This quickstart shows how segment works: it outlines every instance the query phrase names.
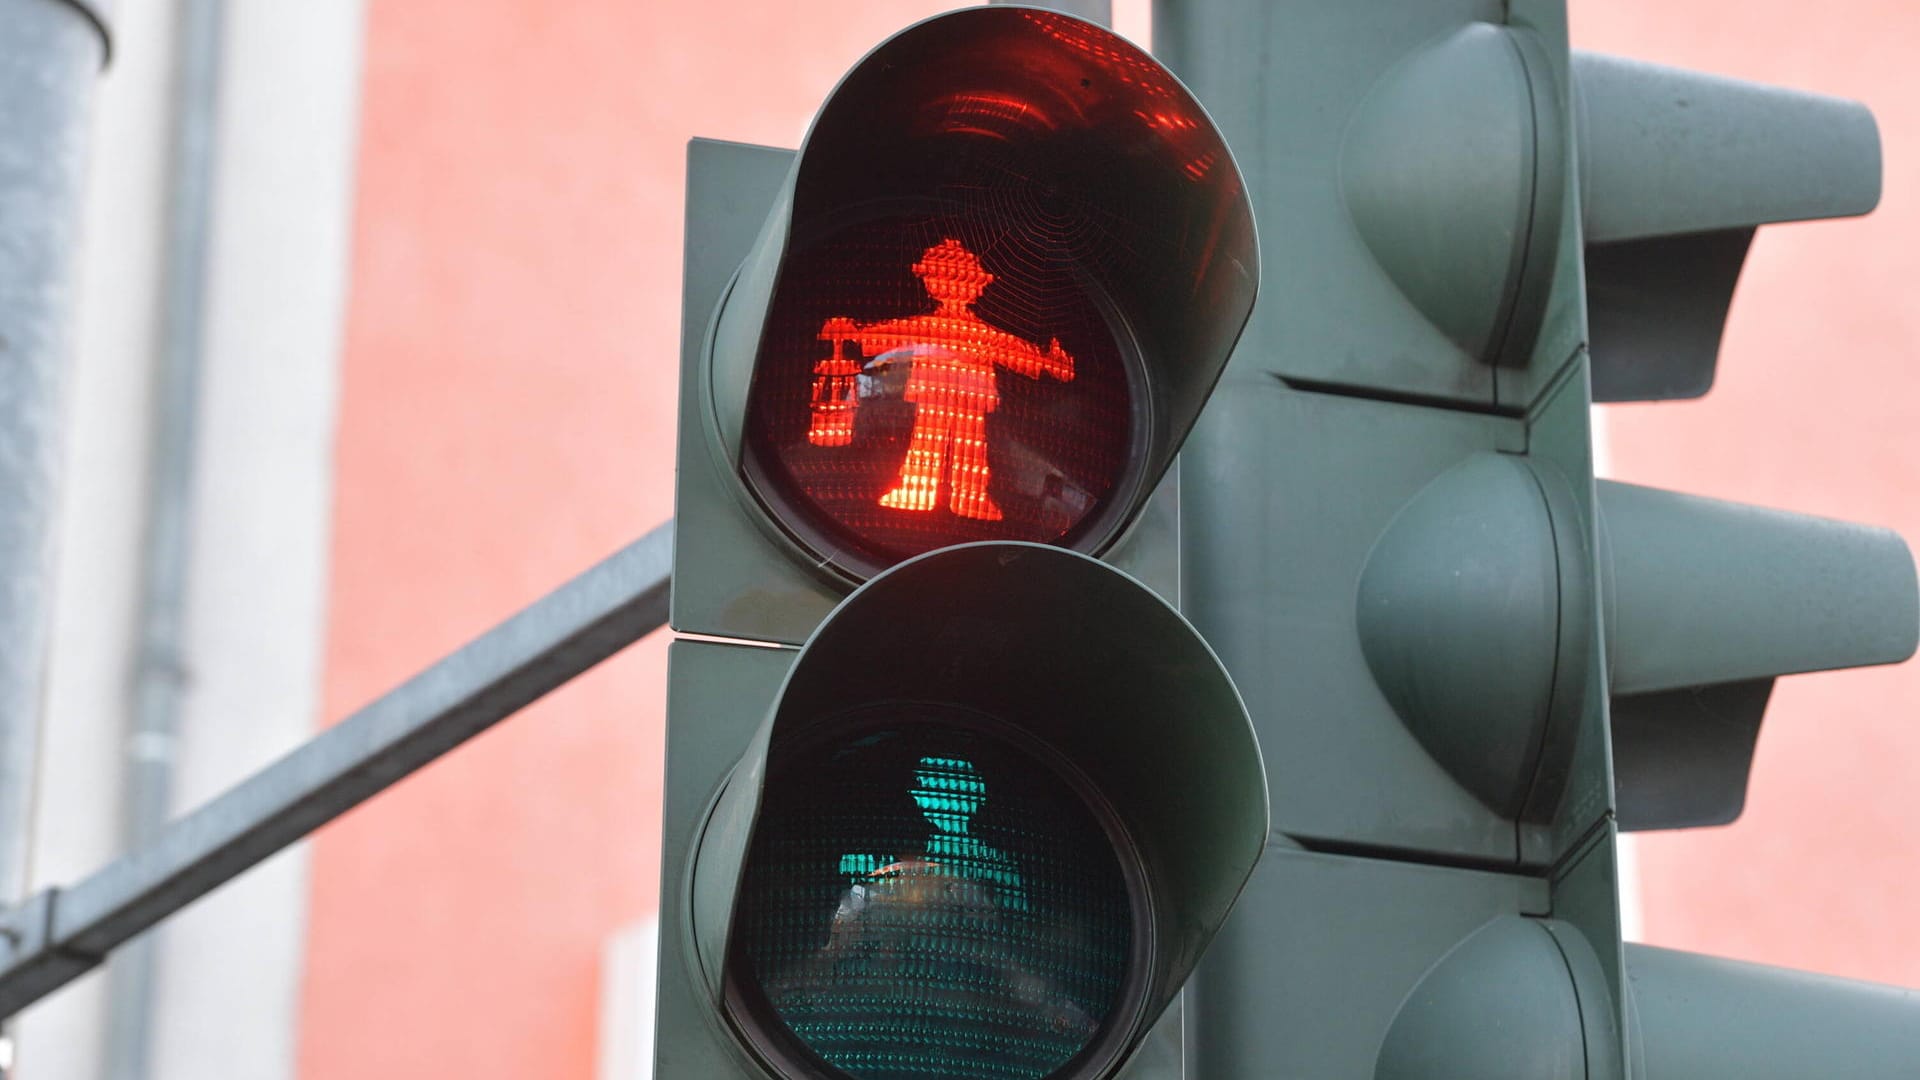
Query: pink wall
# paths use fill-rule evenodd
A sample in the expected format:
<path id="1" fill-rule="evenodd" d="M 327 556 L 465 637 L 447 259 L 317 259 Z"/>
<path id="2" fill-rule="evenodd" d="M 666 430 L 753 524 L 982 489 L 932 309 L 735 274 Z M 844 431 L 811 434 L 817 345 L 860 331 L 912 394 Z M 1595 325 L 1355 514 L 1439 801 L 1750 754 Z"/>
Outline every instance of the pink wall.
<path id="1" fill-rule="evenodd" d="M 373 0 L 369 3 L 361 149 L 339 444 L 325 715 L 340 717 L 670 515 L 684 144 L 694 133 L 791 146 L 839 73 L 890 31 L 941 5 L 930 0 L 860 5 L 630 3 L 611 0 L 479 4 L 432 0 Z M 320 834 L 314 845 L 310 956 L 302 1022 L 301 1074 L 314 1078 L 589 1078 L 593 1073 L 600 945 L 608 934 L 655 908 L 664 648 L 658 635 Z"/>
<path id="2" fill-rule="evenodd" d="M 1920 542 L 1920 310 L 1911 297 L 1920 273 L 1920 89 L 1913 72 L 1920 6 L 1892 0 L 1816 8 L 1786 0 L 1580 0 L 1573 8 L 1573 39 L 1578 47 L 1852 98 L 1868 104 L 1880 123 L 1885 159 L 1882 206 L 1865 219 L 1762 228 L 1749 258 L 1729 319 L 1715 389 L 1703 402 L 1609 408 L 1615 476 L 1621 479 L 1894 528 Z M 1920 663 L 1897 667 L 1794 677 L 1779 682 L 1761 734 L 1746 814 L 1732 827 L 1648 836 L 1642 845 L 1646 936 L 1652 943 L 1920 987 Z"/>
<path id="3" fill-rule="evenodd" d="M 939 1 L 841 4 L 371 0 L 341 426 L 325 713 L 338 718 L 669 515 L 684 141 L 695 134 L 793 146 L 817 102 L 858 54 Z M 664 649 L 657 636 L 324 832 L 316 841 L 301 1067 L 310 1079 L 592 1077 L 601 941 L 655 906 Z M 1906 90 L 1917 9 L 1887 1 L 1811 25 L 1785 2 L 1582 0 L 1575 10 L 1575 42 L 1593 48 L 1859 97 L 1878 112 L 1889 148 L 1885 208 L 1866 222 L 1764 231 L 1737 303 L 1718 390 L 1705 404 L 1614 410 L 1614 455 L 1620 477 L 1899 527 L 1920 538 L 1920 403 L 1915 314 L 1900 294 L 1919 276 L 1900 241 L 1920 235 L 1910 195 L 1920 154 L 1920 93 Z M 1920 909 L 1920 799 L 1899 789 L 1920 767 L 1920 667 L 1786 681 L 1763 736 L 1749 815 L 1735 827 L 1646 843 L 1647 926 L 1652 941 L 1920 985 L 1920 931 L 1897 917 Z"/>

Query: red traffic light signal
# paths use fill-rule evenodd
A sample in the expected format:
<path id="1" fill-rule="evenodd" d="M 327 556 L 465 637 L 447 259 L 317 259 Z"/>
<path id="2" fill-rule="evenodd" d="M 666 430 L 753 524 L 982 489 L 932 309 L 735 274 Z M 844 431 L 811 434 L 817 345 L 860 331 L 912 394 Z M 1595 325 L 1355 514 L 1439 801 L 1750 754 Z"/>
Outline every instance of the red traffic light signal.
<path id="1" fill-rule="evenodd" d="M 1136 433 L 1133 385 L 1122 337 L 1087 279 L 1057 253 L 1032 266 L 1000 244 L 1004 269 L 996 273 L 960 239 L 930 236 L 963 223 L 907 216 L 860 224 L 789 258 L 786 284 L 776 295 L 750 396 L 744 469 L 761 500 L 814 551 L 844 549 L 879 565 L 963 540 L 1004 539 L 1072 543 L 1084 536 L 1128 477 Z"/>
<path id="2" fill-rule="evenodd" d="M 800 564 L 842 589 L 902 560 L 949 544 L 985 540 L 1043 541 L 1098 555 L 1121 535 L 1153 491 L 1198 413 L 1252 307 L 1258 251 L 1243 181 L 1221 137 L 1192 96 L 1151 57 L 1101 27 L 1045 11 L 991 7 L 959 11 L 905 30 L 854 67 L 821 110 L 753 250 L 719 304 L 702 382 L 716 446 L 747 513 Z"/>

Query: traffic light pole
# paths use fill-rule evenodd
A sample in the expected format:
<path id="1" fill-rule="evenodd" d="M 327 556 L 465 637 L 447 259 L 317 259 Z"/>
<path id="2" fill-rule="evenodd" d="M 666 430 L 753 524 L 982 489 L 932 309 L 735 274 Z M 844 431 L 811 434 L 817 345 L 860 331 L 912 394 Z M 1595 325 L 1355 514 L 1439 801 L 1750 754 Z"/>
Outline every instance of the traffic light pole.
<path id="1" fill-rule="evenodd" d="M 6 368 L 0 378 L 0 904 L 20 900 L 29 884 L 29 855 L 45 670 L 52 619 L 52 556 L 61 457 L 66 373 L 71 352 L 86 155 L 93 87 L 110 49 L 109 0 L 0 0 L 0 100 L 7 103 L 4 152 L 0 152 L 0 348 Z M 11 1074 L 10 1036 L 0 1027 L 0 1080 Z"/>
<path id="2" fill-rule="evenodd" d="M 95 3 L 0 0 L 0 99 L 8 102 L 4 154 L 0 154 L 0 317 L 0 353 L 5 355 L 5 376 L 0 381 L 0 902 L 11 902 L 25 890 L 37 737 L 51 615 L 51 556 L 62 442 L 63 388 L 70 350 L 90 102 L 108 44 L 104 9 Z"/>
<path id="3" fill-rule="evenodd" d="M 672 557 L 672 525 L 669 521 L 204 806 L 167 826 L 152 842 L 71 886 L 46 890 L 0 915 L 0 1019 L 9 1016 L 101 963 L 112 949 L 665 624 Z"/>

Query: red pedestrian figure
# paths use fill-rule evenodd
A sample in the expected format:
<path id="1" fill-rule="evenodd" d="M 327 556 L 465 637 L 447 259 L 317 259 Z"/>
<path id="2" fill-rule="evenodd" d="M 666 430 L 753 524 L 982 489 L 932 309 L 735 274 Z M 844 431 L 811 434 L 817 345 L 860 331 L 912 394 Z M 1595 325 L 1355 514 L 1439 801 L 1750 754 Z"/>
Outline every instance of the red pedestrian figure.
<path id="1" fill-rule="evenodd" d="M 855 342 L 864 354 L 881 357 L 902 352 L 911 365 L 904 398 L 916 407 L 914 429 L 895 486 L 879 499 L 882 506 L 911 511 L 933 511 L 938 505 L 941 480 L 948 480 L 948 507 L 955 515 L 980 520 L 1001 520 L 1002 512 L 987 492 L 991 475 L 984 420 L 998 405 L 995 367 L 1004 367 L 1031 379 L 1045 375 L 1066 383 L 1074 378 L 1074 360 L 1054 338 L 1045 352 L 1025 340 L 985 323 L 971 308 L 994 278 L 961 242 L 948 238 L 926 250 L 912 269 L 938 304 L 937 311 L 860 326 L 844 316 L 826 320 L 819 337 L 834 342 L 835 355 L 823 364 L 834 368 L 824 376 L 845 378 L 839 353 L 844 342 Z M 851 437 L 851 397 L 836 386 L 825 400 L 835 407 L 823 412 L 820 390 L 816 390 L 815 421 L 808 438 L 817 445 L 845 445 Z"/>

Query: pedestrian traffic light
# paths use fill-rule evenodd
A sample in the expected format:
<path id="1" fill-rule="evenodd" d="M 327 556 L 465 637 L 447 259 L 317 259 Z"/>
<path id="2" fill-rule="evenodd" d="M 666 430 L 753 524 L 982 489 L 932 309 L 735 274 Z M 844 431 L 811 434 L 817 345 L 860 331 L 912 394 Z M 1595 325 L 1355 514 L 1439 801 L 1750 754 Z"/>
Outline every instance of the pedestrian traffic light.
<path id="1" fill-rule="evenodd" d="M 1203 109 L 1155 60 L 1100 27 L 1048 11 L 999 6 L 959 11 L 904 30 L 853 67 L 821 109 L 798 154 L 696 141 L 690 155 L 685 324 L 672 626 L 670 683 L 656 1071 L 662 1080 L 745 1078 L 1175 1080 L 1186 1052 L 1180 992 L 1264 850 L 1271 812 L 1252 722 L 1218 659 L 1179 613 L 1178 483 L 1168 472 L 1251 311 L 1258 263 L 1251 208 L 1237 166 Z"/>
<path id="2" fill-rule="evenodd" d="M 1141 1047 L 1233 903 L 1264 845 L 1268 816 L 1264 773 L 1243 705 L 1211 650 L 1169 605 L 1119 572 L 1079 553 L 1027 543 L 983 542 L 936 551 L 883 572 L 839 605 L 800 652 L 685 640 L 672 646 L 666 915 L 684 931 L 681 947 L 662 949 L 658 1077 L 1109 1077 Z"/>
<path id="3" fill-rule="evenodd" d="M 1225 662 L 1248 702 L 1269 768 L 1276 839 L 1194 982 L 1191 1077 L 1754 1077 L 1832 1073 L 1894 1077 L 1920 1057 L 1920 1000 L 1911 995 L 1622 944 L 1614 841 L 1618 828 L 1700 824 L 1737 814 L 1767 686 L 1787 672 L 1897 661 L 1913 653 L 1920 609 L 1910 553 L 1891 533 L 1594 480 L 1590 402 L 1690 395 L 1709 383 L 1732 285 L 1753 229 L 1766 222 L 1866 212 L 1878 197 L 1879 151 L 1870 115 L 1853 103 L 1570 52 L 1560 0 L 1409 0 L 1352 6 L 1303 0 L 1193 0 L 1156 8 L 1155 46 L 1207 105 L 1246 162 L 1264 244 L 1262 303 L 1182 456 L 1182 607 Z"/>
<path id="4" fill-rule="evenodd" d="M 1148 506 L 1221 371 L 1251 307 L 1258 262 L 1251 211 L 1239 170 L 1211 122 L 1184 88 L 1146 54 L 1096 25 L 1045 10 L 1001 8 L 955 12 L 902 31 L 849 72 L 822 108 L 790 168 L 770 156 L 714 151 L 713 171 L 744 185 L 749 161 L 781 175 L 732 207 L 755 228 L 748 251 L 688 270 L 728 276 L 714 301 L 689 285 L 689 352 L 684 364 L 678 535 L 699 540 L 680 549 L 673 624 L 686 631 L 800 643 L 832 603 L 884 567 L 936 548 L 983 539 L 1052 543 L 1108 559 L 1173 595 L 1171 508 L 1155 516 Z M 690 221 L 704 244 L 739 225 Z"/>

